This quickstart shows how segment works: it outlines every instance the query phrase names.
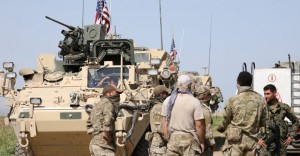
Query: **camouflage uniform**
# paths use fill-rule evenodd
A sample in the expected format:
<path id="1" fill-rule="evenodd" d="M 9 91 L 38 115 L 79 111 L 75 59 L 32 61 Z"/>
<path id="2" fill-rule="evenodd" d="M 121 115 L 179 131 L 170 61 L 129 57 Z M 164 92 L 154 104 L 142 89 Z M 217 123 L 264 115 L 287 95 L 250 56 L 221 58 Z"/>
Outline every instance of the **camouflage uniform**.
<path id="1" fill-rule="evenodd" d="M 226 103 L 224 114 L 223 126 L 226 130 L 226 139 L 224 144 L 222 150 L 225 156 L 235 156 L 252 155 L 250 156 L 256 155 L 256 138 L 259 131 L 260 127 L 264 126 L 265 116 L 264 108 L 265 106 L 264 100 L 262 96 L 251 89 L 252 88 L 247 86 L 243 86 L 239 88 L 239 91 L 236 96 L 230 98 Z"/>
<path id="2" fill-rule="evenodd" d="M 89 149 L 92 156 L 114 156 L 115 154 L 115 146 L 113 145 L 113 141 L 108 142 L 108 140 L 107 139 L 103 137 L 102 132 L 106 131 L 110 132 L 110 135 L 113 136 L 114 125 L 115 117 L 115 108 L 113 104 L 109 99 L 105 97 L 101 97 L 100 101 L 95 102 L 95 104 L 90 115 L 90 123 L 91 121 L 93 131 L 92 132 L 93 136 L 94 136 L 90 143 Z"/>
<path id="3" fill-rule="evenodd" d="M 205 119 L 206 132 L 205 137 L 205 146 L 206 148 L 204 152 L 200 154 L 202 155 L 200 156 L 213 156 L 213 148 L 215 145 L 215 140 L 213 134 L 212 126 L 213 122 L 212 113 L 211 109 L 205 103 L 201 102 L 203 114 Z"/>
<path id="4" fill-rule="evenodd" d="M 161 120 L 162 122 L 161 110 L 162 104 L 164 100 L 162 97 L 156 97 L 152 99 L 152 102 L 154 105 L 151 110 L 150 113 L 150 120 L 152 133 L 148 133 L 147 138 L 147 139 L 150 143 L 150 145 L 149 154 L 152 156 L 162 156 L 165 154 L 166 150 L 166 144 L 162 137 L 161 128 Z"/>
<path id="5" fill-rule="evenodd" d="M 215 105 L 210 105 L 212 100 L 211 90 L 207 87 L 209 86 L 203 86 L 199 85 L 201 86 L 196 86 L 195 93 L 194 91 L 194 96 L 199 100 L 202 106 L 202 109 L 205 120 L 206 133 L 205 134 L 205 147 L 206 147 L 203 153 L 201 153 L 201 156 L 212 156 L 215 144 L 215 140 L 213 134 L 212 126 L 213 122 L 212 114 L 214 110 L 211 109 L 216 107 L 211 107 L 217 105 L 220 102 L 214 103 Z"/>
<path id="6" fill-rule="evenodd" d="M 271 108 L 270 106 L 266 107 L 268 108 L 267 117 L 267 122 L 264 133 L 266 138 L 270 137 L 271 133 L 272 133 L 269 127 L 269 125 L 277 125 L 279 126 L 280 136 L 280 141 L 278 142 L 282 143 L 276 147 L 272 148 L 267 151 L 267 149 L 261 148 L 259 152 L 261 156 L 273 156 L 277 155 L 279 156 L 286 155 L 286 148 L 283 143 L 288 137 L 291 137 L 292 139 L 296 136 L 298 127 L 299 126 L 297 117 L 296 116 L 289 105 L 282 103 L 278 102 Z M 286 117 L 292 122 L 292 126 L 291 131 L 288 135 L 288 126 L 284 119 Z"/>

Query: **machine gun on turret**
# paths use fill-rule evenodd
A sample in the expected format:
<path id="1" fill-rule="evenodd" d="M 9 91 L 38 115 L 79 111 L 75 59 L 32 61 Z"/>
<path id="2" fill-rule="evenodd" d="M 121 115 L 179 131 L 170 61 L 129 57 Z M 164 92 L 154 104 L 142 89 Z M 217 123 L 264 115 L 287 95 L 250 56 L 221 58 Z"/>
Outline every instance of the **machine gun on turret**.
<path id="1" fill-rule="evenodd" d="M 57 23 L 66 27 L 73 31 L 76 29 L 76 28 L 70 25 L 68 25 L 56 20 L 47 16 L 44 17 L 46 18 Z"/>
<path id="2" fill-rule="evenodd" d="M 105 39 L 105 28 L 101 25 L 88 25 L 83 28 L 71 26 L 56 20 L 47 16 L 46 17 L 46 18 L 54 22 L 64 26 L 68 28 L 70 30 L 62 30 L 61 33 L 65 36 L 63 40 L 59 41 L 58 47 L 61 49 L 59 53 L 58 51 L 58 56 L 64 60 L 64 65 L 65 67 L 69 67 L 73 68 L 70 70 L 77 70 L 79 66 L 82 66 L 89 56 L 90 57 L 96 57 L 91 51 L 90 45 L 99 40 L 101 40 Z"/>

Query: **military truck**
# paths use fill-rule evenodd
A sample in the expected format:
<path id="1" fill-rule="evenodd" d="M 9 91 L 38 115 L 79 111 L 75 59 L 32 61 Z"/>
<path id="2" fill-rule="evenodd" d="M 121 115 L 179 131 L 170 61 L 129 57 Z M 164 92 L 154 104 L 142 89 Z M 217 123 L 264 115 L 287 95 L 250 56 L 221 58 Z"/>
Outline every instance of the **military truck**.
<path id="1" fill-rule="evenodd" d="M 263 95 L 263 87 L 268 84 L 272 84 L 276 86 L 277 90 L 277 97 L 279 101 L 287 104 L 291 106 L 295 113 L 298 118 L 300 118 L 300 61 L 293 61 L 290 59 L 290 55 L 288 55 L 288 61 L 279 61 L 275 63 L 273 67 L 265 68 L 256 68 L 255 62 L 252 62 L 251 67 L 251 72 L 253 75 L 253 87 L 255 91 Z M 300 127 L 299 127 L 297 136 L 288 147 L 287 150 L 288 153 L 300 153 Z M 247 71 L 247 66 L 245 62 L 242 69 Z M 292 124 L 287 120 L 288 124 Z"/>
<path id="2" fill-rule="evenodd" d="M 179 71 L 178 75 L 189 75 L 194 80 L 193 82 L 192 91 L 196 85 L 202 85 L 208 87 L 210 90 L 211 95 L 210 106 L 212 112 L 214 113 L 219 107 L 219 103 L 223 102 L 223 96 L 220 88 L 216 86 L 213 86 L 212 81 L 212 77 L 209 75 L 208 74 L 200 75 L 199 72 L 195 71 Z"/>
<path id="3" fill-rule="evenodd" d="M 18 74 L 24 78 L 24 86 L 20 89 L 15 89 L 15 86 L 17 74 L 14 70 L 14 62 L 6 62 L 2 64 L 5 71 L 0 72 L 0 96 L 7 98 L 6 105 L 10 106 L 10 110 L 5 123 L 12 126 L 18 139 L 15 154 L 19 156 L 48 155 L 79 156 L 90 155 L 88 146 L 92 136 L 87 134 L 88 127 L 86 122 L 93 107 L 94 102 L 98 99 L 102 92 L 104 86 L 108 84 L 115 84 L 117 87 L 125 90 L 121 96 L 121 102 L 115 124 L 116 144 L 118 156 L 143 155 L 147 154 L 147 147 L 144 140 L 144 133 L 149 130 L 149 111 L 151 107 L 149 100 L 153 92 L 153 87 L 159 84 L 164 84 L 169 87 L 174 83 L 177 77 L 177 68 L 168 68 L 171 64 L 169 54 L 164 51 L 156 49 L 150 49 L 143 47 L 134 47 L 133 40 L 125 39 L 106 39 L 104 26 L 98 25 L 88 25 L 83 28 L 70 26 L 55 20 L 49 17 L 45 17 L 70 29 L 60 31 L 64 36 L 63 40 L 58 43 L 61 50 L 57 55 L 62 59 L 56 59 L 55 54 L 40 54 L 37 59 L 37 65 L 36 69 L 21 69 Z"/>

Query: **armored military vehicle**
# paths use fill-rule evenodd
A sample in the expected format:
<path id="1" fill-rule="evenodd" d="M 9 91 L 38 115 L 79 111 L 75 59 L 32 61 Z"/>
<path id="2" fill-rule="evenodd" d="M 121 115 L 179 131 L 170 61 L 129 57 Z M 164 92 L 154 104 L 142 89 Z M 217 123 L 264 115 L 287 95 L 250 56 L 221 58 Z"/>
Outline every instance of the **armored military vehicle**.
<path id="1" fill-rule="evenodd" d="M 223 96 L 220 88 L 212 85 L 212 78 L 211 76 L 206 74 L 202 75 L 201 75 L 196 71 L 179 71 L 178 75 L 183 75 L 181 74 L 189 75 L 194 80 L 192 88 L 192 91 L 196 85 L 202 85 L 208 87 L 210 90 L 211 95 L 210 106 L 212 112 L 215 112 L 219 107 L 219 103 L 223 102 Z"/>
<path id="2" fill-rule="evenodd" d="M 55 20 L 49 17 L 45 17 L 51 20 L 65 26 L 70 30 L 62 30 L 61 32 L 64 36 L 63 40 L 58 43 L 61 50 L 57 55 L 62 59 L 56 59 L 55 54 L 40 54 L 37 59 L 37 69 L 21 69 L 18 74 L 23 77 L 25 82 L 24 86 L 20 89 L 15 89 L 15 84 L 17 75 L 14 71 L 14 62 L 7 62 L 3 63 L 3 67 L 6 71 L 0 72 L 0 95 L 7 99 L 6 105 L 10 106 L 10 111 L 8 115 L 7 121 L 13 127 L 18 140 L 15 154 L 19 156 L 28 155 L 49 155 L 78 156 L 89 155 L 89 150 L 88 146 L 92 136 L 87 134 L 86 122 L 93 106 L 94 102 L 101 95 L 103 87 L 108 84 L 113 84 L 120 88 L 125 90 L 121 96 L 121 103 L 119 109 L 118 116 L 115 122 L 115 127 L 117 156 L 143 155 L 147 154 L 147 148 L 143 141 L 145 132 L 148 130 L 149 122 L 149 111 L 151 107 L 149 99 L 152 95 L 154 85 L 163 84 L 169 86 L 176 81 L 177 69 L 175 68 L 170 69 L 170 57 L 168 53 L 164 51 L 155 49 L 150 49 L 143 47 L 134 47 L 133 40 L 125 39 L 105 39 L 105 29 L 100 25 L 88 25 L 83 28 L 70 26 Z"/>

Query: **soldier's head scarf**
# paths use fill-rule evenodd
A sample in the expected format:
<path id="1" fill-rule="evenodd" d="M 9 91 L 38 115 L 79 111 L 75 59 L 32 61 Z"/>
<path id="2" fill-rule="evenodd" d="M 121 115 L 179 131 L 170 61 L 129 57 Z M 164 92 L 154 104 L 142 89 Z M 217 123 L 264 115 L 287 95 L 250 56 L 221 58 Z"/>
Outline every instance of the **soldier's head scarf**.
<path id="1" fill-rule="evenodd" d="M 191 94 L 191 88 L 187 86 L 193 82 L 189 76 L 185 75 L 180 75 L 177 81 L 177 86 L 180 88 L 175 88 L 172 92 L 169 101 L 168 100 L 166 111 L 167 109 L 166 116 L 167 124 L 169 125 L 170 118 L 171 116 L 171 112 L 173 107 L 178 94 L 178 93 L 187 94 Z"/>

